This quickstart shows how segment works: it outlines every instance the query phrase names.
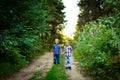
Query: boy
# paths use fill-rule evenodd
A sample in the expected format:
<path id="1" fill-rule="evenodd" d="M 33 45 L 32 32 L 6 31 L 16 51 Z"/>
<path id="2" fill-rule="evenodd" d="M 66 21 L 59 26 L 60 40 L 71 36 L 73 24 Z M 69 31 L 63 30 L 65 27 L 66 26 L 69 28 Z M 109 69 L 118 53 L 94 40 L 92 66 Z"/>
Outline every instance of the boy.
<path id="1" fill-rule="evenodd" d="M 60 64 L 60 58 L 61 46 L 59 44 L 59 39 L 55 39 L 55 43 L 52 48 L 51 51 L 53 51 L 54 55 L 53 53 L 54 57 L 54 64 L 57 64 L 55 63 Z"/>
<path id="2" fill-rule="evenodd" d="M 71 59 L 72 47 L 70 46 L 68 41 L 66 41 L 65 44 L 64 49 L 65 57 L 66 65 L 66 69 L 70 69 L 71 71 Z"/>

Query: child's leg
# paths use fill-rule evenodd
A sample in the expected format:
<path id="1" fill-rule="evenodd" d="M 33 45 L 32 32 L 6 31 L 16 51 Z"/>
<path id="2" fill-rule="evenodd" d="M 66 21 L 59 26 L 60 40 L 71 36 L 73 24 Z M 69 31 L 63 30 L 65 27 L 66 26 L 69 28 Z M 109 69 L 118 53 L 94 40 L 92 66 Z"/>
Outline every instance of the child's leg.
<path id="1" fill-rule="evenodd" d="M 54 54 L 54 64 L 56 64 L 56 58 L 57 60 L 56 54 Z"/>
<path id="2" fill-rule="evenodd" d="M 60 56 L 61 55 L 57 54 L 57 63 L 60 64 Z"/>
<path id="3" fill-rule="evenodd" d="M 69 56 L 68 59 L 68 67 L 71 67 L 71 56 Z"/>
<path id="4" fill-rule="evenodd" d="M 65 56 L 66 68 L 70 67 L 68 65 L 69 60 L 68 62 L 68 56 Z"/>

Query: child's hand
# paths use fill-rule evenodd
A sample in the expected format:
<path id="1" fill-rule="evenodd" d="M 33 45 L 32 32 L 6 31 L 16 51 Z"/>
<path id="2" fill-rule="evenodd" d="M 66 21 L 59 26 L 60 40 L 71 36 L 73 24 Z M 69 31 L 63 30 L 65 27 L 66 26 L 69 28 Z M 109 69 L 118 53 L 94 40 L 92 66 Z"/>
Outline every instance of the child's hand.
<path id="1" fill-rule="evenodd" d="M 63 51 L 61 54 L 62 55 L 64 55 Z"/>
<path id="2" fill-rule="evenodd" d="M 52 54 L 51 50 L 49 53 Z"/>

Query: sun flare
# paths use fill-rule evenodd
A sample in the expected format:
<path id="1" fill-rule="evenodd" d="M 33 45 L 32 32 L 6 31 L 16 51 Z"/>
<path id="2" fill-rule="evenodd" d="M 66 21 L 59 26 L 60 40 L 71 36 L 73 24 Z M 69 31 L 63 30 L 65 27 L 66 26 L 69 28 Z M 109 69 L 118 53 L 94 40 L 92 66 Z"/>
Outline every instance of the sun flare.
<path id="1" fill-rule="evenodd" d="M 79 7 L 77 5 L 78 1 L 77 3 L 77 0 L 68 0 L 70 1 L 66 0 L 63 0 L 63 2 L 66 8 L 64 9 L 65 15 L 65 17 L 66 15 L 65 20 L 67 20 L 65 27 L 64 31 L 63 29 L 63 34 L 66 36 L 68 36 L 72 38 L 74 37 L 75 28 L 77 23 L 78 16 L 79 12 Z"/>

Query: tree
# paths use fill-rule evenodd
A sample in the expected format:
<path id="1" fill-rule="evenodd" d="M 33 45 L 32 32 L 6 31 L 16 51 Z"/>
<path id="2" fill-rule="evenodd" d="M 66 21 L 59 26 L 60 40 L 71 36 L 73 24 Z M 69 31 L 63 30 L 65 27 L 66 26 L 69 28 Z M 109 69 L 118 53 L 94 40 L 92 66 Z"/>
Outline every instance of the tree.
<path id="1" fill-rule="evenodd" d="M 102 15 L 102 11 L 103 7 L 102 6 L 103 0 L 80 0 L 78 4 L 78 5 L 80 8 L 81 13 L 80 13 L 78 17 L 79 17 L 78 24 L 78 25 L 82 25 L 86 23 L 87 22 L 92 21 L 90 20 L 95 20 L 100 16 Z"/>
<path id="2" fill-rule="evenodd" d="M 3 66 L 6 68 L 4 69 L 9 68 L 9 70 L 12 65 L 13 69 L 13 70 L 18 69 L 25 65 L 26 64 L 28 64 L 31 59 L 35 56 L 42 53 L 45 48 L 49 48 L 54 39 L 54 38 L 58 38 L 62 39 L 61 31 L 64 27 L 63 28 L 62 24 L 64 21 L 64 12 L 61 11 L 64 9 L 64 6 L 61 0 L 0 0 L 0 41 L 0 51 L 1 57 L 0 63 L 4 63 L 2 64 L 0 64 L 0 67 Z M 0 70 L 0 76 L 6 74 L 10 72 L 5 72 L 5 70 L 1 69 Z M 7 63 L 7 67 L 6 65 Z"/>

